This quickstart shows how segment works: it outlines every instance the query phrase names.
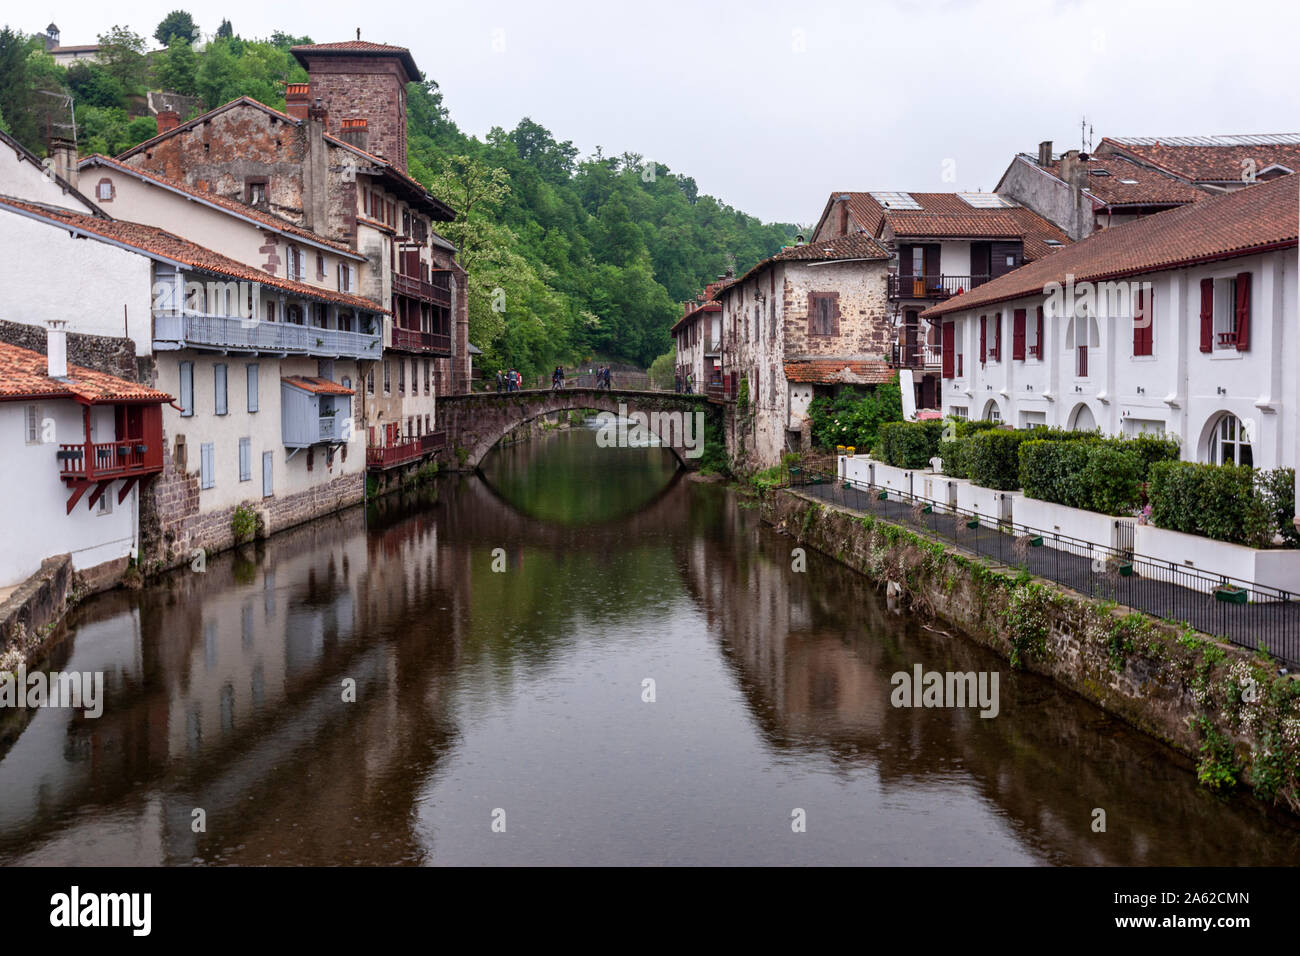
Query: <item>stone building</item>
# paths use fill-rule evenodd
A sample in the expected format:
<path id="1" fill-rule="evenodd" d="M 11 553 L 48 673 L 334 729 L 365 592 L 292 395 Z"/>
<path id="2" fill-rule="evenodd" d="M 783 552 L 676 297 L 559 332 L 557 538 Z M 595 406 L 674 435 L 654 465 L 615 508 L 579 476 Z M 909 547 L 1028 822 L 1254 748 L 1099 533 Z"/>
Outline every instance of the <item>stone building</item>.
<path id="1" fill-rule="evenodd" d="M 892 380 L 894 373 L 887 358 L 892 338 L 886 295 L 887 250 L 872 237 L 857 233 L 827 240 L 788 247 L 717 289 L 711 299 L 720 305 L 721 347 L 717 370 L 722 388 L 710 396 L 729 404 L 728 452 L 743 466 L 762 468 L 778 464 L 784 452 L 803 450 L 811 445 L 807 409 L 816 394 L 829 394 L 842 384 L 875 386 Z"/>

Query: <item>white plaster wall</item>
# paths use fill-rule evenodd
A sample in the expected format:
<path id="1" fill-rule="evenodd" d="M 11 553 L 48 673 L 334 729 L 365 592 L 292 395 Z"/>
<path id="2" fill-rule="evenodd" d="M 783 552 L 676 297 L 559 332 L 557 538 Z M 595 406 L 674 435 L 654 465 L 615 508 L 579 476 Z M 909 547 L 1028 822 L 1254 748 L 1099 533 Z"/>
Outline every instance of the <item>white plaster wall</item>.
<path id="1" fill-rule="evenodd" d="M 81 570 L 133 554 L 136 544 L 138 488 L 134 486 L 124 502 L 116 502 L 122 481 L 114 481 L 103 497 L 111 497 L 111 511 L 105 515 L 86 507 L 90 492 L 85 493 L 70 515 L 66 511 L 69 488 L 59 477 L 60 465 L 55 456 L 60 443 L 84 442 L 83 407 L 68 399 L 33 403 L 0 401 L 0 479 L 6 489 L 4 529 L 6 541 L 0 552 L 0 587 L 18 584 L 39 569 L 43 559 L 71 552 L 74 569 Z M 37 403 L 41 420 L 53 420 L 52 442 L 27 444 L 26 440 L 26 407 Z M 115 434 L 112 406 L 92 408 L 95 441 L 112 441 Z"/>

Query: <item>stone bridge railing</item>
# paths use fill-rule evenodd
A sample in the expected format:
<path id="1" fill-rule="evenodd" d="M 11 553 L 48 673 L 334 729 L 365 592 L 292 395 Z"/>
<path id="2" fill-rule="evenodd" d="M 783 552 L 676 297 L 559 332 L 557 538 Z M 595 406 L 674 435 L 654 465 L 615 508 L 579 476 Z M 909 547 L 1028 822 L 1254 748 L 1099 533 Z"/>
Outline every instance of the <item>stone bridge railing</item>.
<path id="1" fill-rule="evenodd" d="M 473 470 L 500 439 L 514 428 L 537 417 L 560 411 L 590 409 L 618 414 L 623 413 L 646 415 L 645 426 L 689 468 L 695 468 L 703 443 L 702 417 L 707 403 L 705 396 L 672 393 L 584 388 L 565 388 L 498 393 L 494 392 L 440 397 L 437 403 L 439 426 L 447 435 L 448 452 L 446 459 L 451 469 Z"/>

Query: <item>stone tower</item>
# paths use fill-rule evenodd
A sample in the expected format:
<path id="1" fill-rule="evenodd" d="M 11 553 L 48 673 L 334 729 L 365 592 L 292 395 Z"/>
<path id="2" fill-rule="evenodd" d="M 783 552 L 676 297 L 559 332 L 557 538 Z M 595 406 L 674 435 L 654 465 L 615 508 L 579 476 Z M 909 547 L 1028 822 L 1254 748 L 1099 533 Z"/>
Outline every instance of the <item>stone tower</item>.
<path id="1" fill-rule="evenodd" d="M 309 75 L 307 95 L 302 101 L 302 107 L 319 99 L 327 117 L 326 132 L 383 157 L 405 172 L 407 165 L 406 84 L 422 77 L 408 49 L 359 40 L 300 46 L 290 50 Z M 299 97 L 287 96 L 288 112 L 296 116 Z M 366 130 L 364 138 L 358 138 L 357 130 Z"/>

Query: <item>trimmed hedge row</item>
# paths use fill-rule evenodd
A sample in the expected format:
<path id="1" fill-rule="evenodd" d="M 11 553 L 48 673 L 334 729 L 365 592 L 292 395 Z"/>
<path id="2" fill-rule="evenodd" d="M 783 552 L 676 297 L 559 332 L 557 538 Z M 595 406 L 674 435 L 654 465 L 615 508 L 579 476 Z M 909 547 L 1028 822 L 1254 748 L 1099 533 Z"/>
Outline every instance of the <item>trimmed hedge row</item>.
<path id="1" fill-rule="evenodd" d="M 1055 441 L 1035 439 L 1023 442 L 1018 449 L 1020 487 L 1028 497 L 1112 515 L 1131 515 L 1141 501 L 1144 463 L 1137 451 L 1109 441 Z"/>
<path id="2" fill-rule="evenodd" d="M 981 431 L 997 428 L 999 423 L 989 420 L 948 419 L 946 423 L 951 425 L 950 437 L 941 438 L 937 447 L 937 455 L 942 458 L 943 473 L 952 477 L 969 478 L 967 456 L 967 439 Z"/>
<path id="3" fill-rule="evenodd" d="M 1294 512 L 1294 469 L 1284 468 L 1257 471 L 1247 466 L 1213 465 L 1178 461 L 1154 463 L 1150 473 L 1151 523 L 1158 527 L 1257 548 L 1270 547 L 1275 534 L 1281 534 L 1288 547 L 1300 546 L 1300 538 L 1292 523 Z"/>
<path id="4" fill-rule="evenodd" d="M 927 467 L 931 459 L 939 454 L 939 446 L 946 427 L 944 421 L 935 419 L 919 422 L 893 422 L 882 424 L 879 428 L 879 440 L 872 454 L 877 458 L 897 467 L 914 469 Z"/>

